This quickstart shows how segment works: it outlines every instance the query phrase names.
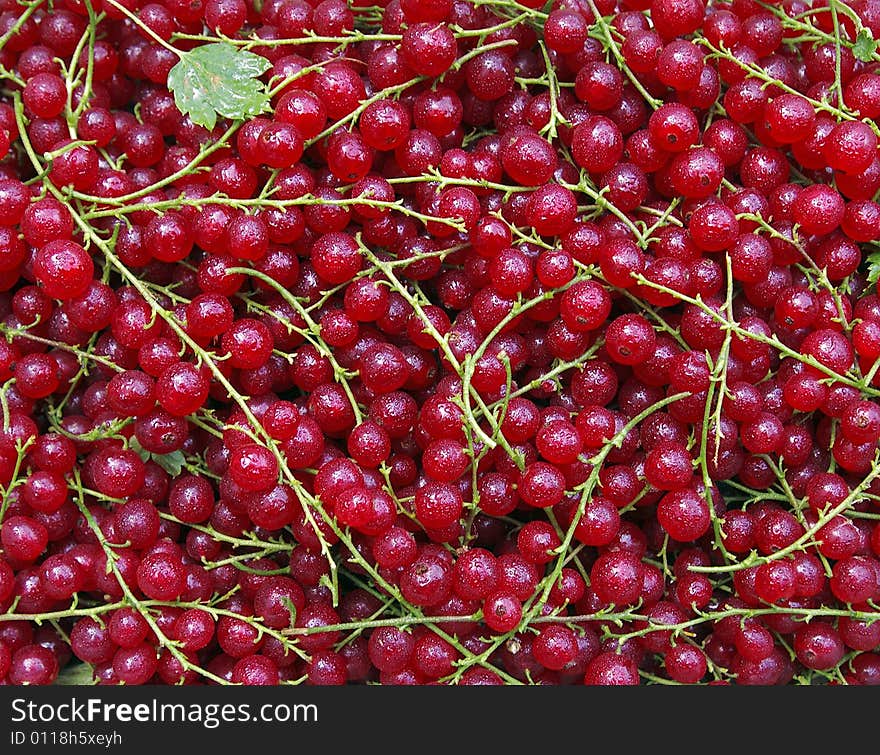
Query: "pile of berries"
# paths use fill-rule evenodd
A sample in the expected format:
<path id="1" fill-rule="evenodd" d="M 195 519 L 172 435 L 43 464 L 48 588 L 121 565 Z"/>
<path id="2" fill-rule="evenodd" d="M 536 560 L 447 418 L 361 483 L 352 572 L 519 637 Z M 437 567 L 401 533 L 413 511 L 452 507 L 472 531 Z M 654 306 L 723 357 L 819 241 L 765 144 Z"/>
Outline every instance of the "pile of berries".
<path id="1" fill-rule="evenodd" d="M 880 150 L 880 0 L 551 0 L 159 0 L 0 0 L 0 684 L 136 684 L 880 684 L 880 295 Z M 209 44 L 266 61 L 256 86 L 266 98 L 237 116 L 194 110 L 213 96 L 193 79 L 177 90 L 172 68 Z"/>

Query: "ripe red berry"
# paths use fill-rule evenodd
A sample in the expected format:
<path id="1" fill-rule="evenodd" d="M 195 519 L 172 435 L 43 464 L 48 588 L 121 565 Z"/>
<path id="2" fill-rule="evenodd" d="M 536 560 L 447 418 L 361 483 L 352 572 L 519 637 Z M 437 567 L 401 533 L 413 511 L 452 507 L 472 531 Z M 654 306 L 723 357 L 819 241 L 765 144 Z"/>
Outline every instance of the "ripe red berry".
<path id="1" fill-rule="evenodd" d="M 65 300 L 74 299 L 83 294 L 91 283 L 94 272 L 94 264 L 89 254 L 77 242 L 58 240 L 47 243 L 38 250 L 34 260 L 34 275 L 47 294 L 53 298 Z"/>

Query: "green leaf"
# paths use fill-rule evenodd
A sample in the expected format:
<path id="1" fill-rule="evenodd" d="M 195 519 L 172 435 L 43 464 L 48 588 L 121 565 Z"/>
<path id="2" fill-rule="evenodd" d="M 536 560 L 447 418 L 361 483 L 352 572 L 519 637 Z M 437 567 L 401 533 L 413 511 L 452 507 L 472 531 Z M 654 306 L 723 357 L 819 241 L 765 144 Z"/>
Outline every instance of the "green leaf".
<path id="1" fill-rule="evenodd" d="M 86 663 L 74 663 L 61 670 L 54 683 L 55 685 L 74 686 L 95 685 L 96 683 L 92 667 Z"/>
<path id="2" fill-rule="evenodd" d="M 174 95 L 176 105 L 181 112 L 190 116 L 193 122 L 211 130 L 216 124 L 218 115 L 229 119 L 238 120 L 257 115 L 268 110 L 269 96 L 265 86 L 258 77 L 270 67 L 270 62 L 263 57 L 238 48 L 226 42 L 219 42 L 201 46 L 181 54 L 181 59 L 169 72 L 167 85 Z"/>
<path id="3" fill-rule="evenodd" d="M 129 440 L 129 446 L 130 450 L 135 451 L 141 458 L 145 462 L 150 460 L 151 453 L 143 448 L 135 436 L 132 436 Z"/>
<path id="4" fill-rule="evenodd" d="M 150 460 L 154 461 L 173 477 L 179 475 L 185 465 L 186 458 L 181 449 L 168 454 L 160 454 L 152 453 L 144 449 L 133 435 L 129 441 L 129 448 L 137 453 L 145 462 Z"/>
<path id="5" fill-rule="evenodd" d="M 875 58 L 878 48 L 878 41 L 873 39 L 872 31 L 867 28 L 862 28 L 858 33 L 852 50 L 855 57 L 862 62 L 872 62 Z"/>
<path id="6" fill-rule="evenodd" d="M 185 456 L 181 449 L 168 454 L 151 454 L 153 460 L 173 477 L 178 476 L 185 465 Z"/>
<path id="7" fill-rule="evenodd" d="M 875 252 L 867 256 L 867 278 L 869 282 L 873 284 L 878 282 L 880 279 L 880 252 Z"/>

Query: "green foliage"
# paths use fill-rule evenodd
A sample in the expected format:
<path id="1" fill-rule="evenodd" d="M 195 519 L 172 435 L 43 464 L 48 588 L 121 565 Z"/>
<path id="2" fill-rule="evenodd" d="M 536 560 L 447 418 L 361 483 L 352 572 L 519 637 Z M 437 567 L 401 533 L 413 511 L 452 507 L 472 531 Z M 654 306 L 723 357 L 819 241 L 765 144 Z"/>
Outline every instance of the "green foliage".
<path id="1" fill-rule="evenodd" d="M 185 467 L 186 457 L 182 451 L 178 450 L 168 454 L 157 454 L 149 452 L 142 447 L 136 438 L 132 437 L 129 443 L 131 450 L 135 451 L 145 462 L 150 460 L 154 461 L 173 477 L 178 476 Z"/>
<path id="2" fill-rule="evenodd" d="M 201 46 L 182 54 L 180 60 L 171 70 L 168 76 L 168 87 L 174 95 L 176 105 L 181 112 L 190 116 L 193 122 L 211 130 L 216 124 L 218 116 L 238 120 L 258 115 L 268 109 L 269 95 L 264 83 L 258 79 L 270 66 L 269 60 L 224 42 L 219 42 Z"/>
<path id="3" fill-rule="evenodd" d="M 96 683 L 92 666 L 86 663 L 73 663 L 61 670 L 54 684 L 64 686 L 85 686 L 97 684 Z"/>
<path id="4" fill-rule="evenodd" d="M 870 30 L 866 28 L 862 28 L 859 32 L 852 49 L 854 56 L 859 60 L 863 62 L 875 62 L 878 47 L 878 41 L 874 39 Z"/>
<path id="5" fill-rule="evenodd" d="M 870 283 L 877 283 L 880 278 L 880 251 L 868 255 L 866 260 L 867 266 L 867 278 Z"/>

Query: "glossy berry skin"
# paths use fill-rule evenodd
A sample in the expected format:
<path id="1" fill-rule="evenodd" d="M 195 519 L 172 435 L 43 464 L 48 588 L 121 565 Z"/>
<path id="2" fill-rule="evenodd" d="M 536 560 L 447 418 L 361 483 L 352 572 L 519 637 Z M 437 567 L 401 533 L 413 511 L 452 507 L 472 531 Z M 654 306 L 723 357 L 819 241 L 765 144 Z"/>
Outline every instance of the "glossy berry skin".
<path id="1" fill-rule="evenodd" d="M 600 600 L 620 606 L 631 604 L 637 600 L 640 592 L 643 573 L 643 566 L 637 557 L 623 552 L 611 552 L 603 555 L 596 561 L 591 570 L 591 581 L 593 588 Z"/>
<path id="2" fill-rule="evenodd" d="M 588 117 L 585 121 L 576 127 L 572 136 L 572 152 L 578 164 L 591 173 L 603 173 L 612 168 L 622 155 L 623 151 L 623 140 L 621 132 L 615 123 L 605 116 L 597 115 Z"/>
<path id="3" fill-rule="evenodd" d="M 443 24 L 423 22 L 408 27 L 401 42 L 401 50 L 405 61 L 412 70 L 419 74 L 429 76 L 438 76 L 446 71 L 454 62 L 456 54 L 456 46 L 455 39 L 450 29 Z"/>
<path id="4" fill-rule="evenodd" d="M 537 661 L 546 668 L 559 671 L 574 660 L 578 652 L 578 645 L 573 631 L 565 627 L 551 625 L 541 630 L 533 642 L 532 651 Z"/>
<path id="5" fill-rule="evenodd" d="M 522 616 L 522 606 L 519 600 L 512 594 L 508 592 L 498 592 L 488 595 L 483 604 L 483 612 L 484 620 L 489 628 L 498 633 L 505 634 L 512 631 L 518 626 Z"/>
<path id="6" fill-rule="evenodd" d="M 820 670 L 832 668 L 838 664 L 842 658 L 845 651 L 844 645 L 838 633 L 831 625 L 824 622 L 816 622 L 811 626 L 807 626 L 799 630 L 795 636 L 794 648 L 799 661 L 808 668 Z"/>
<path id="7" fill-rule="evenodd" d="M 671 152 L 682 152 L 697 140 L 698 127 L 695 117 L 690 110 L 678 104 L 668 104 L 660 107 L 651 117 L 648 125 L 649 133 L 656 144 L 666 151 Z"/>
<path id="8" fill-rule="evenodd" d="M 457 522 L 463 510 L 461 498 L 457 490 L 447 483 L 436 482 L 438 483 L 430 483 L 418 491 L 415 501 L 415 511 L 419 521 L 426 529 L 441 530 Z"/>
<path id="9" fill-rule="evenodd" d="M 525 131 L 512 137 L 502 149 L 502 164 L 505 170 L 516 183 L 529 186 L 536 186 L 546 182 L 552 174 L 556 166 L 556 158 L 549 144 L 537 135 Z"/>
<path id="10" fill-rule="evenodd" d="M 91 258 L 81 246 L 72 241 L 56 240 L 48 243 L 40 248 L 34 261 L 34 274 L 48 295 L 57 299 L 74 299 L 84 293 L 92 279 L 94 272 L 94 266 Z"/>
<path id="11" fill-rule="evenodd" d="M 567 290 L 562 299 L 560 313 L 563 320 L 570 329 L 577 331 L 588 331 L 596 329 L 605 322 L 611 310 L 611 299 L 603 287 L 594 281 L 578 281 Z"/>
<path id="12" fill-rule="evenodd" d="M 401 590 L 408 600 L 416 605 L 429 606 L 441 602 L 448 594 L 451 589 L 452 575 L 451 566 L 447 561 L 436 554 L 423 552 L 413 563 L 406 567 L 401 577 Z"/>
<path id="13" fill-rule="evenodd" d="M 48 534 L 44 526 L 29 517 L 18 516 L 6 518 L 0 528 L 0 537 L 6 554 L 16 560 L 30 562 L 35 560 L 44 550 L 48 541 Z"/>
<path id="14" fill-rule="evenodd" d="M 146 640 L 150 630 L 149 625 L 141 614 L 131 609 L 122 608 L 113 612 L 106 630 L 112 643 L 123 648 L 132 648 L 136 647 Z"/>
<path id="15" fill-rule="evenodd" d="M 876 592 L 877 578 L 872 561 L 863 556 L 852 556 L 836 563 L 832 570 L 832 575 L 829 581 L 832 593 L 840 600 L 847 603 L 859 603 L 863 602 Z"/>
<path id="16" fill-rule="evenodd" d="M 369 657 L 374 666 L 384 673 L 397 673 L 405 668 L 413 652 L 415 644 L 411 634 L 394 627 L 379 627 L 371 633 L 368 646 Z"/>
<path id="17" fill-rule="evenodd" d="M 260 321 L 247 318 L 243 318 L 238 320 L 222 334 L 222 345 L 229 351 L 231 363 L 237 368 L 254 369 L 266 363 L 273 347 L 273 340 L 267 326 Z"/>
<path id="18" fill-rule="evenodd" d="M 149 643 L 143 643 L 133 648 L 117 650 L 112 661 L 113 670 L 119 679 L 127 684 L 134 685 L 142 685 L 147 683 L 156 671 L 158 663 L 155 650 Z"/>
<path id="19" fill-rule="evenodd" d="M 652 350 L 656 341 L 653 329 L 648 321 L 640 315 L 624 315 L 614 320 L 610 325 L 606 334 L 606 340 L 611 358 L 620 364 L 631 365 L 644 361 Z"/>
<path id="20" fill-rule="evenodd" d="M 529 505 L 541 508 L 545 508 L 556 505 L 563 497 L 565 483 L 564 478 L 556 468 L 549 464 L 541 462 L 535 462 L 527 467 L 522 476 L 520 486 L 520 495 Z"/>
<path id="21" fill-rule="evenodd" d="M 341 233 L 332 233 L 321 237 L 316 243 L 312 251 L 312 259 L 316 272 L 331 284 L 338 284 L 350 280 L 361 268 L 361 255 L 353 238 Z"/>
<path id="22" fill-rule="evenodd" d="M 860 121 L 849 123 L 841 123 L 835 126 L 825 140 L 823 152 L 825 158 L 834 169 L 850 174 L 858 173 L 867 169 L 875 158 L 877 146 L 877 137 L 865 123 Z"/>
<path id="23" fill-rule="evenodd" d="M 708 669 L 707 661 L 704 653 L 697 648 L 686 644 L 678 644 L 667 651 L 664 661 L 667 673 L 674 681 L 685 684 L 694 684 L 700 681 L 705 675 Z"/>
<path id="24" fill-rule="evenodd" d="M 802 226 L 806 232 L 821 234 L 829 233 L 837 227 L 844 217 L 845 206 L 843 200 L 838 193 L 829 187 L 822 185 L 814 185 L 807 188 L 798 195 L 793 207 L 793 219 Z"/>
<path id="25" fill-rule="evenodd" d="M 182 565 L 175 562 L 172 557 L 162 554 L 155 554 L 146 557 L 141 563 L 137 571 L 137 584 L 147 597 L 157 600 L 170 600 L 180 595 L 184 584 L 184 575 Z"/>
<path id="26" fill-rule="evenodd" d="M 584 683 L 588 685 L 615 686 L 629 686 L 638 685 L 639 677 L 636 664 L 632 660 L 613 652 L 605 652 L 596 656 L 587 666 Z"/>
<path id="27" fill-rule="evenodd" d="M 250 492 L 257 492 L 269 489 L 275 484 L 278 473 L 278 466 L 277 461 L 270 450 L 255 444 L 247 444 L 236 448 L 231 457 L 228 472 L 237 485 Z"/>
<path id="28" fill-rule="evenodd" d="M 711 523 L 707 502 L 691 489 L 669 493 L 658 504 L 658 520 L 663 528 L 674 539 L 686 542 L 697 539 L 707 531 Z"/>
<path id="29" fill-rule="evenodd" d="M 106 662 L 111 659 L 116 647 L 106 626 L 102 626 L 89 616 L 77 621 L 70 632 L 71 647 L 75 655 L 82 660 L 94 664 Z"/>
<path id="30" fill-rule="evenodd" d="M 16 363 L 13 373 L 20 391 L 26 396 L 33 399 L 45 398 L 56 391 L 60 385 L 57 372 L 57 366 L 51 358 L 44 354 L 28 354 Z"/>
<path id="31" fill-rule="evenodd" d="M 166 411 L 176 416 L 185 416 L 193 413 L 201 407 L 207 398 L 209 390 L 209 383 L 207 377 L 193 365 L 182 362 L 178 362 L 168 367 L 160 376 L 156 384 L 156 396 L 159 403 Z"/>
<path id="32" fill-rule="evenodd" d="M 249 686 L 276 686 L 279 680 L 277 667 L 270 659 L 263 656 L 248 656 L 237 661 L 232 671 L 232 682 Z"/>
<path id="33" fill-rule="evenodd" d="M 38 685 L 43 686 L 51 684 L 57 676 L 59 670 L 57 658 L 49 649 L 38 645 L 27 645 L 20 648 L 12 655 L 8 678 L 11 683 L 17 685 Z"/>
<path id="34" fill-rule="evenodd" d="M 66 94 L 63 80 L 59 76 L 48 73 L 40 73 L 28 80 L 23 91 L 22 98 L 26 105 L 37 117 L 46 118 L 52 118 L 60 114 L 66 100 Z"/>

